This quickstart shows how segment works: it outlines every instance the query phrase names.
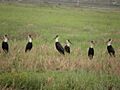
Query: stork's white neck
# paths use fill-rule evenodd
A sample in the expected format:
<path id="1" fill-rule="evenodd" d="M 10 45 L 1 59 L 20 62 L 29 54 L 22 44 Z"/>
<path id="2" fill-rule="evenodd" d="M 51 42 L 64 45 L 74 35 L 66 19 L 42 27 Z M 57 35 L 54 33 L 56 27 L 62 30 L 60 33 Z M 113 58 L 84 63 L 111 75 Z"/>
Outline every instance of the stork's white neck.
<path id="1" fill-rule="evenodd" d="M 66 45 L 69 46 L 70 46 L 70 44 L 68 40 L 66 40 Z"/>
<path id="2" fill-rule="evenodd" d="M 4 38 L 4 42 L 8 42 L 8 40 L 5 36 Z"/>
<path id="3" fill-rule="evenodd" d="M 55 42 L 58 42 L 59 37 L 58 36 L 55 40 Z"/>
<path id="4" fill-rule="evenodd" d="M 112 41 L 109 41 L 107 44 L 107 46 L 110 46 Z"/>
<path id="5" fill-rule="evenodd" d="M 30 42 L 32 42 L 32 38 L 28 37 L 28 42 L 32 43 Z"/>
<path id="6" fill-rule="evenodd" d="M 90 43 L 90 47 L 93 48 L 94 47 L 93 43 Z"/>

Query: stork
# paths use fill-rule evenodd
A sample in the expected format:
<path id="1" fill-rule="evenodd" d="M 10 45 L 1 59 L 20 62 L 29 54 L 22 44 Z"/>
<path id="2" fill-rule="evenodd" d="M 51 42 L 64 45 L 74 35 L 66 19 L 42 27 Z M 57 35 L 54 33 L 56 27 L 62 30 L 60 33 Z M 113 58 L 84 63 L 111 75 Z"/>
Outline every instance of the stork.
<path id="1" fill-rule="evenodd" d="M 72 44 L 70 40 L 66 40 L 66 44 L 64 48 L 66 52 L 70 54 L 71 50 L 70 49 L 70 44 Z"/>
<path id="2" fill-rule="evenodd" d="M 107 42 L 107 50 L 110 56 L 114 56 L 115 58 L 115 51 L 111 43 L 112 43 L 112 39 L 109 39 Z"/>
<path id="3" fill-rule="evenodd" d="M 88 56 L 90 60 L 93 59 L 94 53 L 94 48 L 93 48 L 95 43 L 93 42 L 95 41 L 91 41 L 90 44 L 90 46 L 88 50 Z"/>
<path id="4" fill-rule="evenodd" d="M 55 40 L 55 46 L 58 52 L 61 54 L 65 55 L 63 46 L 61 45 L 59 41 L 58 42 L 59 37 L 60 36 L 56 35 Z"/>
<path id="5" fill-rule="evenodd" d="M 31 50 L 33 46 L 32 41 L 31 35 L 28 35 L 28 42 L 26 46 L 25 51 L 26 52 Z"/>
<path id="6" fill-rule="evenodd" d="M 2 44 L 2 48 L 5 53 L 8 53 L 9 51 L 9 47 L 7 35 L 4 35 L 4 38 Z"/>

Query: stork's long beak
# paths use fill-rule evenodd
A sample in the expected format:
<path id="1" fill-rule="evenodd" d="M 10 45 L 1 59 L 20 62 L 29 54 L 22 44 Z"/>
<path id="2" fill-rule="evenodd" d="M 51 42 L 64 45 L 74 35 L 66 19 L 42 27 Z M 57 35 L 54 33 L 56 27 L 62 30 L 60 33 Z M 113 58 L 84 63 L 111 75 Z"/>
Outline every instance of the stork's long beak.
<path id="1" fill-rule="evenodd" d="M 52 39 L 55 40 L 57 38 L 55 37 Z"/>
<path id="2" fill-rule="evenodd" d="M 7 35 L 3 35 L 5 36 L 3 37 L 8 39 L 8 36 Z"/>
<path id="3" fill-rule="evenodd" d="M 96 44 L 95 41 L 91 41 L 91 42 L 94 46 Z"/>
<path id="4" fill-rule="evenodd" d="M 108 43 L 109 41 L 108 40 L 104 43 Z"/>
<path id="5" fill-rule="evenodd" d="M 113 40 L 107 40 L 106 43 L 110 42 L 111 41 Z"/>
<path id="6" fill-rule="evenodd" d="M 67 41 L 71 44 L 73 43 L 69 40 Z"/>
<path id="7" fill-rule="evenodd" d="M 93 45 L 95 45 L 95 42 L 93 42 Z"/>
<path id="8" fill-rule="evenodd" d="M 53 40 L 57 38 L 58 36 L 57 34 L 53 39 Z"/>

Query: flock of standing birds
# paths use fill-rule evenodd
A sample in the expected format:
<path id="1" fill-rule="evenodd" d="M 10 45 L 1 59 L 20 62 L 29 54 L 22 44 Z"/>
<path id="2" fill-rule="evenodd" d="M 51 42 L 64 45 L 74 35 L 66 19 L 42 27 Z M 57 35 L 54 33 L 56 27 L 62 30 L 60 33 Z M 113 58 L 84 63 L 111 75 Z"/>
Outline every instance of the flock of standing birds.
<path id="1" fill-rule="evenodd" d="M 54 37 L 55 41 L 55 45 L 56 49 L 60 54 L 65 55 L 65 52 L 70 54 L 71 53 L 70 48 L 70 44 L 73 44 L 69 41 L 71 40 L 66 40 L 66 45 L 63 47 L 59 41 L 59 37 L 57 34 L 55 38 Z M 115 51 L 111 43 L 112 43 L 112 39 L 109 39 L 107 42 L 107 50 L 110 56 L 114 56 L 115 58 Z M 5 53 L 8 53 L 9 52 L 9 48 L 8 39 L 7 35 L 4 35 L 4 38 L 2 44 L 2 48 Z M 95 45 L 94 41 L 91 41 L 90 44 L 90 46 L 88 50 L 88 56 L 90 60 L 93 59 L 94 55 L 94 43 Z M 25 52 L 27 52 L 31 50 L 33 46 L 32 39 L 31 35 L 28 35 L 28 43 L 27 43 L 25 48 Z"/>

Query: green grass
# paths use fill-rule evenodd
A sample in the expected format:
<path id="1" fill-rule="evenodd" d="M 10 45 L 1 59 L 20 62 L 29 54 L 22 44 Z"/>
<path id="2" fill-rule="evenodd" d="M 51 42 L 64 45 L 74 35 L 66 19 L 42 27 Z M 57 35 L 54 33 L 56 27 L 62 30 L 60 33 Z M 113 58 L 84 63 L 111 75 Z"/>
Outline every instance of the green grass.
<path id="1" fill-rule="evenodd" d="M 4 34 L 8 34 L 10 47 L 10 53 L 6 55 L 0 47 L 0 89 L 31 90 L 106 90 L 110 88 L 114 90 L 120 90 L 120 61 L 119 63 L 120 55 L 120 44 L 119 46 L 120 40 L 120 13 L 119 9 L 101 9 L 83 8 L 67 7 L 45 6 L 41 6 L 21 4 L 8 4 L 2 3 L 0 6 L 0 38 L 2 43 L 2 38 Z M 54 46 L 54 42 L 53 38 L 57 35 L 56 34 L 60 35 L 60 42 L 64 45 L 66 39 L 70 39 L 72 43 L 73 43 L 71 47 L 72 51 L 70 55 L 61 56 L 55 49 Z M 113 38 L 113 45 L 116 51 L 116 58 L 110 58 L 106 51 L 106 42 L 109 38 Z M 87 49 L 89 46 L 89 40 L 96 40 L 95 51 L 95 56 L 92 61 L 88 60 L 87 53 Z M 24 53 L 26 43 L 27 35 L 31 34 L 33 38 L 33 44 L 34 46 L 31 52 L 27 53 Z"/>
<path id="2" fill-rule="evenodd" d="M 8 88 L 12 87 L 22 90 L 20 89 L 29 90 L 97 90 L 105 90 L 111 87 L 113 87 L 114 90 L 118 90 L 120 87 L 119 85 L 120 81 L 120 77 L 113 76 L 109 75 L 105 75 L 103 74 L 101 75 L 94 73 L 91 72 L 89 73 L 85 71 L 81 71 L 69 72 L 54 72 L 50 71 L 52 72 L 35 73 L 24 72 L 22 73 L 4 73 L 0 75 L 0 81 L 1 85 L 3 85 Z"/>

